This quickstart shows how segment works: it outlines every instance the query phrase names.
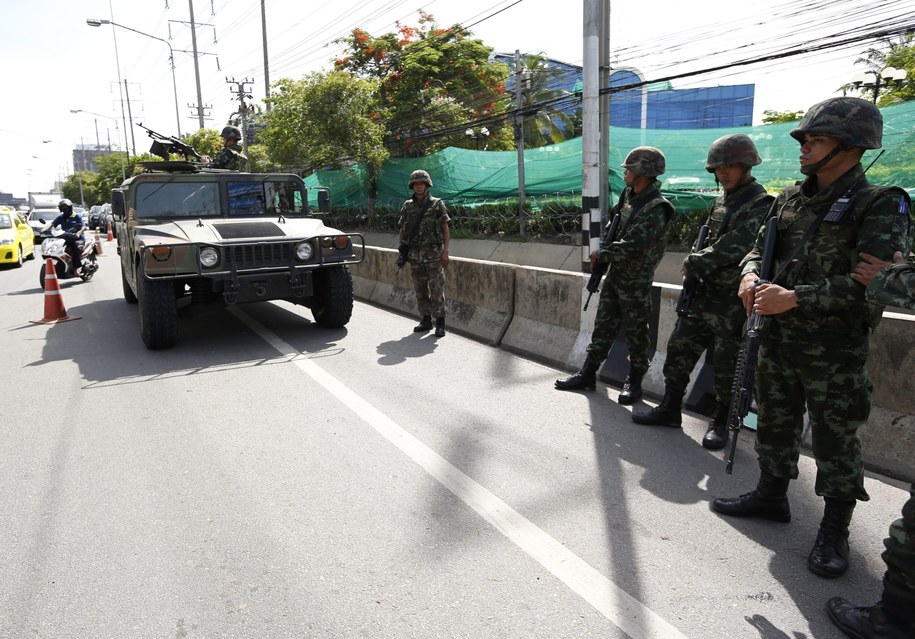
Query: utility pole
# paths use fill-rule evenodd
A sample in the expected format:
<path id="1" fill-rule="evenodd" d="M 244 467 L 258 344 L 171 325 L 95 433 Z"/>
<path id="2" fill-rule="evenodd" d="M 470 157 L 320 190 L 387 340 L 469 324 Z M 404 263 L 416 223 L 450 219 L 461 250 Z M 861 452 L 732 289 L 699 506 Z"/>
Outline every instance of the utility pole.
<path id="1" fill-rule="evenodd" d="M 600 142 L 599 165 L 599 181 L 600 185 L 599 198 L 599 208 L 602 214 L 610 209 L 608 196 L 609 186 L 609 114 L 611 96 L 609 92 L 601 92 L 600 89 L 609 88 L 610 70 L 609 66 L 610 54 L 610 0 L 601 0 L 599 11 L 600 15 L 600 34 L 598 87 L 599 97 L 599 136 Z"/>
<path id="2" fill-rule="evenodd" d="M 265 0 L 261 0 L 262 28 L 263 55 L 264 63 L 265 100 L 267 113 L 270 112 L 271 105 L 269 100 L 270 94 L 269 68 L 268 59 L 268 47 L 266 21 L 265 4 Z"/>
<path id="3" fill-rule="evenodd" d="M 590 254 L 599 249 L 601 229 L 600 188 L 600 149 L 601 145 L 599 121 L 600 114 L 599 95 L 599 66 L 601 19 L 600 5 L 605 0 L 584 0 L 583 15 L 582 115 L 582 272 L 590 272 Z"/>
<path id="4" fill-rule="evenodd" d="M 523 238 L 524 234 L 524 216 L 525 190 L 526 184 L 524 166 L 523 102 L 524 82 L 523 65 L 519 51 L 517 48 L 514 55 L 515 67 L 515 78 L 516 110 L 514 131 L 518 155 L 518 185 L 519 201 L 518 205 L 519 233 Z"/>
<path id="5" fill-rule="evenodd" d="M 192 45 L 196 83 L 197 101 L 196 109 L 198 117 L 199 129 L 204 129 L 204 121 L 202 93 L 201 88 L 197 49 L 196 32 L 194 16 L 193 0 L 189 0 L 190 21 L 192 40 Z"/>
<path id="6" fill-rule="evenodd" d="M 125 77 L 124 82 L 124 87 L 130 125 L 131 145 L 132 153 L 136 156 L 135 140 L 133 126 L 133 121 L 130 103 L 130 101 L 127 81 Z"/>
<path id="7" fill-rule="evenodd" d="M 237 81 L 233 78 L 226 77 L 227 83 L 236 85 L 236 89 L 230 89 L 230 91 L 239 102 L 239 108 L 238 113 L 241 119 L 241 128 L 242 135 L 243 151 L 246 157 L 248 156 L 247 123 L 247 115 L 249 108 L 244 99 L 252 99 L 252 96 L 245 87 L 246 84 L 253 84 L 253 79 L 246 79 L 242 81 Z M 250 167 L 246 167 L 246 172 L 249 168 Z"/>

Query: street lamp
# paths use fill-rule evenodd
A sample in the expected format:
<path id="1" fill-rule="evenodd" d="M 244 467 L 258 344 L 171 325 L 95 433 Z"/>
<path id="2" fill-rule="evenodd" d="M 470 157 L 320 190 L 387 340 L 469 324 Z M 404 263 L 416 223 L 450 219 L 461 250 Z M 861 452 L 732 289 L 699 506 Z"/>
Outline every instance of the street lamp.
<path id="1" fill-rule="evenodd" d="M 472 128 L 465 129 L 465 134 L 469 139 L 474 141 L 476 150 L 480 148 L 480 141 L 483 140 L 483 150 L 486 150 L 488 144 L 487 142 L 490 132 L 487 127 L 483 126 L 478 131 Z"/>
<path id="2" fill-rule="evenodd" d="M 881 89 L 890 88 L 894 88 L 902 85 L 906 81 L 907 73 L 904 69 L 900 69 L 893 67 L 887 67 L 879 72 L 872 70 L 859 73 L 854 76 L 851 83 L 857 89 L 863 88 L 868 89 L 872 89 L 873 93 L 872 101 L 876 104 Z"/>
<path id="3" fill-rule="evenodd" d="M 179 139 L 181 137 L 180 116 L 175 75 L 175 66 L 173 50 L 167 40 L 158 37 L 114 22 L 106 19 L 87 19 L 86 22 L 89 26 L 98 27 L 104 24 L 109 24 L 115 27 L 119 27 L 150 38 L 161 41 L 167 45 L 170 53 L 169 58 L 173 82 L 173 89 L 175 105 L 177 130 Z"/>

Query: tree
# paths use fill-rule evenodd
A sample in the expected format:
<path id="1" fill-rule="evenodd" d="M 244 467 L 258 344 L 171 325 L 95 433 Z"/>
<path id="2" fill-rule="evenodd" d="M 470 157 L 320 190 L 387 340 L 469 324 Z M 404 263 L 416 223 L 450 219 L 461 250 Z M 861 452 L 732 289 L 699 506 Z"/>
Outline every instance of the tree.
<path id="1" fill-rule="evenodd" d="M 382 144 L 384 130 L 377 120 L 378 112 L 375 94 L 377 84 L 370 80 L 358 78 L 346 72 L 336 71 L 328 73 L 313 73 L 301 80 L 283 79 L 276 83 L 275 90 L 270 97 L 271 111 L 266 117 L 267 126 L 262 136 L 271 158 L 278 164 L 305 168 L 316 167 L 341 167 L 353 162 L 363 162 L 372 168 L 379 168 L 388 156 Z"/>
<path id="2" fill-rule="evenodd" d="M 215 157 L 223 147 L 223 142 L 219 132 L 215 130 L 203 128 L 185 135 L 182 141 L 189 145 L 202 156 Z"/>
<path id="3" fill-rule="evenodd" d="M 905 70 L 907 74 L 906 79 L 901 86 L 881 88 L 878 98 L 878 105 L 882 106 L 915 99 L 915 34 L 908 33 L 895 39 L 890 37 L 881 39 L 882 45 L 869 48 L 854 63 L 864 65 L 868 71 L 879 73 L 888 67 L 893 67 Z M 856 87 L 853 82 L 842 87 L 843 91 L 858 91 L 863 98 L 872 99 L 873 95 L 873 88 Z"/>
<path id="4" fill-rule="evenodd" d="M 779 124 L 799 121 L 804 116 L 804 111 L 787 111 L 763 110 L 763 124 Z"/>
<path id="5" fill-rule="evenodd" d="M 521 77 L 523 124 L 523 131 L 525 146 L 533 148 L 561 142 L 575 134 L 575 124 L 573 118 L 561 109 L 563 105 L 562 98 L 567 95 L 571 98 L 572 94 L 555 87 L 562 74 L 562 70 L 547 65 L 542 54 L 521 56 Z M 570 99 L 567 106 L 571 106 L 574 102 Z"/>
<path id="6" fill-rule="evenodd" d="M 502 98 L 508 71 L 506 65 L 488 61 L 492 50 L 457 23 L 448 29 L 437 28 L 431 14 L 420 11 L 419 26 L 415 28 L 397 23 L 398 31 L 374 38 L 361 29 L 355 29 L 350 36 L 338 41 L 347 45 L 346 55 L 335 61 L 336 68 L 350 71 L 360 77 L 376 79 L 381 120 L 391 133 L 388 142 L 394 152 L 405 155 L 417 155 L 433 151 L 448 145 L 465 146 L 469 143 L 464 133 L 468 123 L 484 121 L 491 132 L 490 148 L 510 148 L 510 137 L 500 132 L 502 119 L 497 117 L 505 110 Z"/>

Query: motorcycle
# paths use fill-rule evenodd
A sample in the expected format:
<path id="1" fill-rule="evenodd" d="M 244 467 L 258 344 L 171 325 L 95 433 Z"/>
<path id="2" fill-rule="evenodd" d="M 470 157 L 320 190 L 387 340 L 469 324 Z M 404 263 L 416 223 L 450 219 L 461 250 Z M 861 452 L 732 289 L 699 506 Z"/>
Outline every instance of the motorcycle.
<path id="1" fill-rule="evenodd" d="M 69 234 L 56 227 L 50 231 L 52 236 L 44 240 L 41 245 L 40 250 L 43 262 L 40 269 L 39 276 L 40 285 L 44 290 L 47 261 L 48 257 L 54 260 L 56 274 L 58 279 L 68 279 L 78 277 L 85 282 L 90 281 L 99 267 L 97 260 L 98 248 L 94 241 L 86 238 L 85 234 L 78 236 L 76 240 L 76 250 L 80 251 L 82 264 L 79 273 L 75 271 L 73 258 L 67 250 L 66 238 Z"/>

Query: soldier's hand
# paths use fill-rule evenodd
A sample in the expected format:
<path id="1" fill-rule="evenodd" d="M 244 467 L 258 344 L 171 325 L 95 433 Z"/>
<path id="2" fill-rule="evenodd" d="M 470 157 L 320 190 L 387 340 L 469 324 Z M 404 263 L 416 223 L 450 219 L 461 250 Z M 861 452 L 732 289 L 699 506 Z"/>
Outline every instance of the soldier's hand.
<path id="1" fill-rule="evenodd" d="M 447 266 L 449 262 L 449 258 L 447 250 L 444 250 L 441 255 L 441 263 L 443 267 L 447 267 Z"/>
<path id="2" fill-rule="evenodd" d="M 795 291 L 787 289 L 779 285 L 768 283 L 762 283 L 756 286 L 753 307 L 753 311 L 760 315 L 774 315 L 782 313 L 792 309 L 798 306 L 796 295 Z"/>
<path id="3" fill-rule="evenodd" d="M 752 313 L 755 294 L 755 289 L 758 279 L 758 275 L 753 273 L 748 273 L 740 280 L 738 294 L 743 303 L 747 317 Z"/>
<path id="4" fill-rule="evenodd" d="M 599 257 L 599 252 L 595 251 L 590 254 L 590 272 L 594 274 L 596 267 Z"/>
<path id="5" fill-rule="evenodd" d="M 851 275 L 852 279 L 867 287 L 870 281 L 879 271 L 890 263 L 879 259 L 870 254 L 861 252 L 860 256 L 860 260 L 856 265 Z M 893 256 L 894 262 L 898 263 L 903 261 L 901 253 L 897 251 Z"/>

